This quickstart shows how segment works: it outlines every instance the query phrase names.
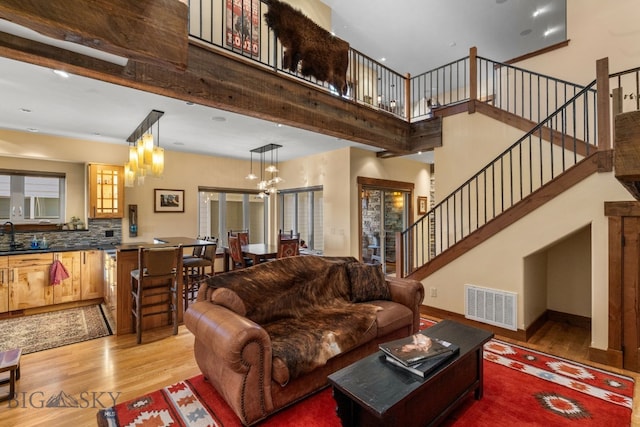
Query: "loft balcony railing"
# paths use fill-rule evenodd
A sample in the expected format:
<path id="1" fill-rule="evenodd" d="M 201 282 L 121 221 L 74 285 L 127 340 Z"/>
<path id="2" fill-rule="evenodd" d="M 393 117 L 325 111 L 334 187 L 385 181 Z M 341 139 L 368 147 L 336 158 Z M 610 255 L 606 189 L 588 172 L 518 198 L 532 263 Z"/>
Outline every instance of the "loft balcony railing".
<path id="1" fill-rule="evenodd" d="M 193 39 L 235 54 L 245 59 L 270 68 L 277 72 L 321 88 L 339 96 L 338 88 L 334 88 L 326 82 L 311 77 L 303 76 L 299 71 L 292 71 L 283 68 L 283 47 L 272 31 L 265 24 L 263 17 L 269 7 L 259 0 L 189 0 L 189 34 Z M 407 78 L 354 49 L 349 50 L 349 67 L 347 72 L 348 92 L 344 98 L 404 119 L 408 118 L 406 96 Z"/>
<path id="2" fill-rule="evenodd" d="M 584 88 L 579 85 L 477 56 L 475 48 L 471 48 L 468 56 L 415 76 L 402 75 L 355 49 L 349 50 L 349 67 L 347 73 L 348 93 L 342 98 L 390 114 L 407 121 L 416 121 L 430 118 L 437 108 L 472 100 L 482 101 L 537 124 Z M 340 96 L 337 90 L 327 83 L 282 67 L 283 47 L 265 23 L 263 17 L 268 8 L 261 0 L 189 0 L 189 33 L 191 38 L 234 54 L 251 61 Z M 629 91 L 621 93 L 620 105 L 634 104 L 640 105 L 637 73 L 634 84 L 624 82 Z M 633 78 L 625 73 L 625 78 Z"/>

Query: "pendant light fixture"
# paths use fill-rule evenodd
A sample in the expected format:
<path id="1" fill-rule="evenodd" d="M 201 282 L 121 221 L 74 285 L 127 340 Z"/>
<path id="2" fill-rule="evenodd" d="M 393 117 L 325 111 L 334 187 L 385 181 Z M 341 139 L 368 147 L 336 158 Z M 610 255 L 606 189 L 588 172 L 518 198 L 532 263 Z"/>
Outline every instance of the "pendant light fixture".
<path id="1" fill-rule="evenodd" d="M 142 185 L 147 175 L 155 177 L 162 177 L 164 170 L 164 149 L 160 147 L 160 127 L 159 120 L 165 112 L 156 110 L 152 110 L 128 138 L 129 146 L 129 156 L 128 161 L 125 165 L 125 186 L 131 187 L 137 184 Z M 154 123 L 156 126 L 156 132 L 154 137 L 153 129 Z"/>

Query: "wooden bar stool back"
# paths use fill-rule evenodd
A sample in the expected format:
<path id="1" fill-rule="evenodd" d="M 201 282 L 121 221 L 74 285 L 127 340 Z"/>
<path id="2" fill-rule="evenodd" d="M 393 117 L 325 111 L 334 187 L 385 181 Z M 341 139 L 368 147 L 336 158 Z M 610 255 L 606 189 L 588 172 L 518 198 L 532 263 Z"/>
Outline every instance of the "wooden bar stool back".
<path id="1" fill-rule="evenodd" d="M 138 259 L 138 269 L 131 271 L 132 312 L 137 336 L 137 343 L 141 344 L 142 334 L 142 319 L 149 316 L 162 315 L 167 315 L 173 325 L 173 334 L 176 335 L 178 331 L 178 314 L 177 309 L 178 293 L 178 272 L 182 272 L 182 260 L 181 247 L 168 247 L 166 248 L 139 248 Z"/>

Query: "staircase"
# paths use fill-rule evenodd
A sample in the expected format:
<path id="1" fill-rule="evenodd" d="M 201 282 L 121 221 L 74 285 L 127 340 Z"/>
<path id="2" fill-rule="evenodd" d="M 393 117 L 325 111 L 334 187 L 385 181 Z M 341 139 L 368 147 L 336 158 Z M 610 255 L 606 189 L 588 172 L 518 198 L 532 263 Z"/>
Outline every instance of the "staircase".
<path id="1" fill-rule="evenodd" d="M 609 82 L 621 89 L 623 83 L 630 88 L 627 77 L 632 81 L 638 76 L 638 68 L 609 76 L 606 64 L 596 80 L 583 87 L 475 56 L 472 48 L 469 61 L 470 89 L 467 99 L 450 98 L 453 102 L 435 110 L 435 114 L 446 114 L 446 110 L 476 112 L 521 129 L 530 128 L 524 135 L 446 197 L 408 228 L 396 236 L 396 275 L 421 280 L 477 246 L 593 174 L 612 170 L 613 158 L 610 141 L 609 106 Z M 428 86 L 427 76 L 446 75 L 446 71 L 436 70 L 417 77 Z M 621 102 L 616 108 L 616 90 L 614 90 L 614 112 L 620 112 Z M 440 95 L 444 99 L 450 96 L 449 91 Z M 539 117 L 553 109 L 545 118 Z M 466 108 L 460 108 L 460 104 L 466 104 Z"/>

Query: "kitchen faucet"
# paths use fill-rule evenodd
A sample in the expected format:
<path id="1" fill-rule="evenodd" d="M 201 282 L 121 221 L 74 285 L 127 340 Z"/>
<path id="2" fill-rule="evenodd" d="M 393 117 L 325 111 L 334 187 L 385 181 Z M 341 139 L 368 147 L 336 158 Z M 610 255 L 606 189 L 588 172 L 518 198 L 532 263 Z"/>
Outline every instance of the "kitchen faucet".
<path id="1" fill-rule="evenodd" d="M 10 227 L 10 250 L 15 250 L 17 246 L 16 247 L 15 238 L 15 230 L 14 225 L 12 222 L 8 221 L 3 224 L 3 233 L 4 235 L 4 230 L 8 224 Z"/>

